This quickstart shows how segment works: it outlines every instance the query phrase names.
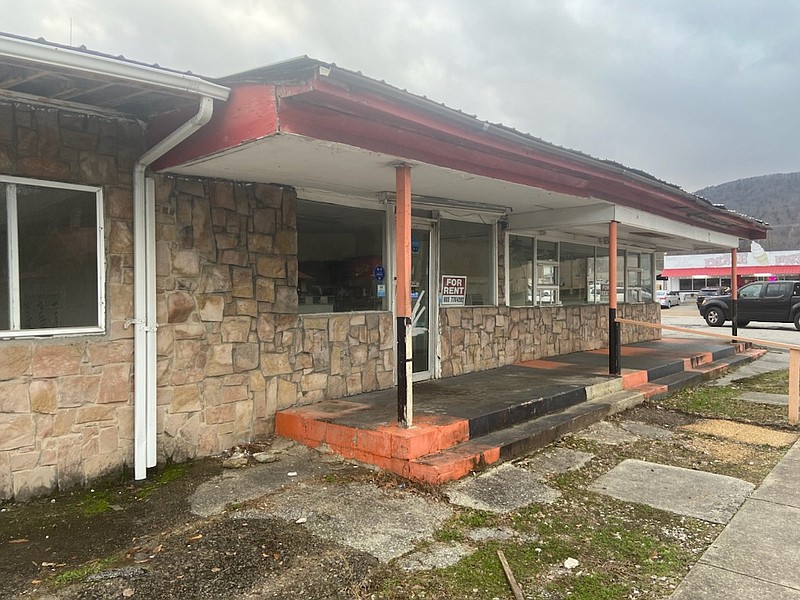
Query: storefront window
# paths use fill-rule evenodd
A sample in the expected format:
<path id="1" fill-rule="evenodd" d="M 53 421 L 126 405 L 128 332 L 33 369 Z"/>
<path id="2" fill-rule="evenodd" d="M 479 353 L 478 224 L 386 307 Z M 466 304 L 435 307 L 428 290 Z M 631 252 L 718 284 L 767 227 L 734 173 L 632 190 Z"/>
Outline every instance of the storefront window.
<path id="1" fill-rule="evenodd" d="M 653 301 L 653 279 L 652 254 L 631 252 L 627 252 L 627 256 L 626 301 L 632 303 L 650 302 Z"/>
<path id="2" fill-rule="evenodd" d="M 381 274 L 386 272 L 383 260 L 383 249 L 385 212 L 308 201 L 298 200 L 297 215 L 298 245 L 298 310 L 299 314 L 375 310 L 387 310 L 388 284 Z"/>
<path id="3" fill-rule="evenodd" d="M 562 304 L 571 304 L 586 303 L 590 301 L 590 294 L 589 275 L 594 273 L 595 268 L 594 261 L 594 247 L 571 243 L 563 242 L 560 245 L 560 257 L 559 264 L 561 281 L 560 282 L 560 295 Z"/>
<path id="4" fill-rule="evenodd" d="M 465 305 L 490 305 L 494 303 L 494 268 L 495 260 L 493 226 L 489 224 L 442 220 L 440 226 L 440 275 L 462 275 L 467 277 Z"/>
<path id="5" fill-rule="evenodd" d="M 524 306 L 533 304 L 533 275 L 534 253 L 534 239 L 510 234 L 509 239 L 509 306 Z"/>

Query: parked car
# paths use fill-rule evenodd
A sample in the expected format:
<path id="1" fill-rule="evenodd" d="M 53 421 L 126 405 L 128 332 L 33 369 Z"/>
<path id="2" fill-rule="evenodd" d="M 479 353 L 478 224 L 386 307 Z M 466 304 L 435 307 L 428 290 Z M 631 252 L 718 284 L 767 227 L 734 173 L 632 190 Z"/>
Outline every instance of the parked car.
<path id="1" fill-rule="evenodd" d="M 719 296 L 725 295 L 730 293 L 730 288 L 726 286 L 722 287 L 705 287 L 699 290 L 696 295 L 696 301 L 698 308 L 703 304 L 704 299 L 708 297 Z"/>
<path id="2" fill-rule="evenodd" d="M 737 315 L 737 325 L 744 328 L 752 321 L 760 321 L 786 323 L 794 323 L 795 327 L 800 331 L 800 281 L 776 281 L 772 282 L 755 282 L 744 286 L 738 290 Z M 713 327 L 722 326 L 726 321 L 733 320 L 731 294 L 703 297 L 699 309 L 707 324 Z"/>
<path id="3" fill-rule="evenodd" d="M 680 298 L 677 292 L 672 292 L 665 290 L 656 290 L 656 300 L 658 301 L 662 308 L 670 308 L 674 306 L 680 305 Z"/>

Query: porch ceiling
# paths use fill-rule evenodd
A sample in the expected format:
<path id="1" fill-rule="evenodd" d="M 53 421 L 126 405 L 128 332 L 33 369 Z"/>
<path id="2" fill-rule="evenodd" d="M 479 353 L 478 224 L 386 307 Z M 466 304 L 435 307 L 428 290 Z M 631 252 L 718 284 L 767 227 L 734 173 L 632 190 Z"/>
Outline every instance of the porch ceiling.
<path id="1" fill-rule="evenodd" d="M 696 251 L 736 247 L 737 238 L 642 213 L 595 198 L 569 195 L 429 164 L 412 163 L 412 194 L 429 202 L 461 207 L 461 212 L 472 207 L 503 212 L 508 215 L 510 232 L 594 243 L 602 242 L 608 235 L 608 223 L 612 218 L 619 221 L 619 244 L 661 251 Z M 292 134 L 278 133 L 170 168 L 169 172 L 179 175 L 218 178 L 293 186 L 316 197 L 340 195 L 378 203 L 383 196 L 394 194 L 395 164 L 408 162 L 400 157 Z"/>
<path id="2" fill-rule="evenodd" d="M 598 200 L 559 193 L 428 164 L 410 162 L 397 156 L 360 149 L 347 145 L 290 134 L 276 134 L 168 169 L 172 173 L 194 176 L 230 178 L 236 180 L 279 184 L 328 192 L 377 201 L 384 193 L 395 194 L 395 164 L 412 163 L 412 195 L 431 199 L 464 204 L 468 208 L 470 203 L 511 213 L 524 211 L 582 207 L 596 204 Z"/>

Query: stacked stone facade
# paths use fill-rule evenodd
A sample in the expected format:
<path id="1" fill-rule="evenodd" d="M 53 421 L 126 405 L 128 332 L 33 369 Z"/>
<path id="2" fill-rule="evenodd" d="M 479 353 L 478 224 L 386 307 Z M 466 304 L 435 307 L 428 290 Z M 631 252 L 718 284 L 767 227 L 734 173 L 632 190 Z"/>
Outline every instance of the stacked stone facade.
<path id="1" fill-rule="evenodd" d="M 19 104 L 0 104 L 0 173 L 13 176 L 102 187 L 104 203 L 106 266 L 106 333 L 102 335 L 40 339 L 10 339 L 0 341 L 0 498 L 23 497 L 73 485 L 131 462 L 133 438 L 132 371 L 133 331 L 124 324 L 132 315 L 133 282 L 132 269 L 132 173 L 135 159 L 144 149 L 144 133 L 139 122 L 114 120 Z"/>
<path id="2" fill-rule="evenodd" d="M 294 190 L 275 186 L 161 177 L 157 188 L 159 328 L 158 333 L 158 413 L 160 457 L 179 460 L 212 454 L 235 444 L 272 432 L 275 410 L 392 386 L 393 339 L 390 313 L 357 313 L 298 316 L 297 271 L 296 198 Z"/>
<path id="3" fill-rule="evenodd" d="M 495 368 L 517 362 L 603 348 L 607 346 L 608 334 L 608 304 L 570 306 L 510 308 L 506 306 L 451 308 L 440 310 L 440 356 L 441 376 L 446 377 Z M 660 307 L 655 303 L 619 305 L 619 317 L 648 322 L 660 322 Z M 627 344 L 660 338 L 659 330 L 645 327 L 623 326 L 622 331 L 622 343 Z"/>
<path id="4" fill-rule="evenodd" d="M 394 383 L 395 326 L 390 312 L 298 315 L 296 193 L 288 187 L 156 175 L 157 364 L 157 441 L 160 460 L 206 456 L 271 433 L 276 410 L 391 387 Z M 106 324 L 104 334 L 0 340 L 0 499 L 26 497 L 79 484 L 128 465 L 133 461 L 133 328 L 125 325 L 133 318 L 133 165 L 145 147 L 143 127 L 139 122 L 78 114 L 63 110 L 9 103 L 0 105 L 0 174 L 101 187 L 104 207 Z M 440 362 L 442 377 L 493 368 L 522 360 L 604 347 L 607 334 L 607 305 L 518 308 L 496 307 L 458 308 L 440 310 Z M 658 321 L 657 304 L 621 306 L 622 317 Z M 657 332 L 623 328 L 623 343 L 653 338 Z"/>

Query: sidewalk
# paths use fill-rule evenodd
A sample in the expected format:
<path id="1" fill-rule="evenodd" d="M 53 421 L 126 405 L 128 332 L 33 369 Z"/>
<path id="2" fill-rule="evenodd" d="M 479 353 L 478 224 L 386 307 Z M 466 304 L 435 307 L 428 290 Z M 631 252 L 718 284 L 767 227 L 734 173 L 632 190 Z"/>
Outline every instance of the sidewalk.
<path id="1" fill-rule="evenodd" d="M 800 440 L 793 446 L 742 506 L 672 595 L 673 600 L 800 600 Z M 774 360 L 757 361 L 726 378 L 733 379 L 786 367 L 780 356 Z"/>
<path id="2" fill-rule="evenodd" d="M 800 442 L 797 442 L 777 465 L 760 486 L 745 502 L 717 539 L 706 551 L 671 597 L 676 600 L 800 600 L 800 495 L 797 490 L 800 479 Z"/>

